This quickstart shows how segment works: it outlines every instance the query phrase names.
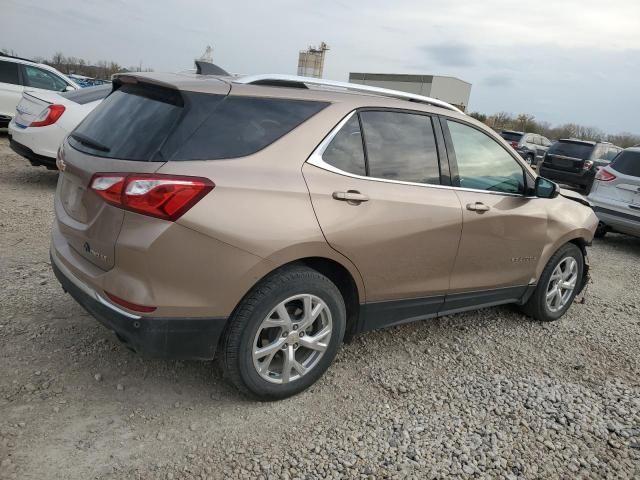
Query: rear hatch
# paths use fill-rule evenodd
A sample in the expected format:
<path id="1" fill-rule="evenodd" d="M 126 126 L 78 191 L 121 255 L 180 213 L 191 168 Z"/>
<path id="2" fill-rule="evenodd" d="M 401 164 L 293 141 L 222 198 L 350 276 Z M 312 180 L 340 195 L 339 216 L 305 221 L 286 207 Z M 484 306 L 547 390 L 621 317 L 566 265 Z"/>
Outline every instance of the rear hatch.
<path id="1" fill-rule="evenodd" d="M 560 140 L 552 145 L 548 150 L 545 159 L 544 166 L 549 168 L 576 173 L 582 172 L 584 166 L 584 162 L 590 158 L 594 149 L 594 144 L 585 142 L 568 140 Z"/>
<path id="2" fill-rule="evenodd" d="M 25 128 L 38 118 L 47 107 L 52 104 L 66 104 L 68 101 L 58 93 L 51 91 L 34 92 L 23 92 L 22 97 L 16 108 L 16 113 L 14 121 L 18 127 Z"/>
<path id="3" fill-rule="evenodd" d="M 522 133 L 503 131 L 501 134 L 502 138 L 506 141 L 514 148 L 518 148 L 523 135 Z"/>
<path id="4" fill-rule="evenodd" d="M 59 177 L 56 198 L 56 214 L 60 230 L 72 249 L 91 263 L 104 270 L 113 268 L 115 260 L 115 246 L 125 215 L 125 211 L 104 202 L 96 193 L 89 189 L 91 179 L 95 173 L 154 173 L 165 163 L 164 144 L 183 115 L 184 103 L 179 90 L 147 84 L 123 84 L 105 99 L 69 136 L 60 153 L 64 168 Z M 210 80 L 217 83 L 221 94 L 226 95 L 230 88 L 223 82 Z"/>

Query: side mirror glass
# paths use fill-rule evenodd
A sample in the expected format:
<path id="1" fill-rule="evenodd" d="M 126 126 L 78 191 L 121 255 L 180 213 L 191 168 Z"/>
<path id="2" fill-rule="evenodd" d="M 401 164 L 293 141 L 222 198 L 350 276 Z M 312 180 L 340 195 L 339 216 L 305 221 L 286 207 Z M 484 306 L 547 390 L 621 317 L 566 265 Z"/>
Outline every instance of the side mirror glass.
<path id="1" fill-rule="evenodd" d="M 547 198 L 549 199 L 557 197 L 559 193 L 559 186 L 555 183 L 545 178 L 538 176 L 535 182 L 535 196 L 542 198 Z"/>

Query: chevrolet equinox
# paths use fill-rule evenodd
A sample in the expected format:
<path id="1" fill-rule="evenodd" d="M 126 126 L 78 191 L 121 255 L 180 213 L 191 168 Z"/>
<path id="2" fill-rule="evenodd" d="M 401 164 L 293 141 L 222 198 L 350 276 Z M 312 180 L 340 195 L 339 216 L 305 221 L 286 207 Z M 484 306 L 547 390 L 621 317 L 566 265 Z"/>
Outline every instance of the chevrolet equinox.
<path id="1" fill-rule="evenodd" d="M 65 291 L 136 352 L 167 358 L 210 360 L 217 353 L 226 376 L 243 391 L 261 399 L 281 399 L 308 388 L 327 370 L 344 340 L 370 330 L 494 305 L 514 303 L 535 320 L 551 321 L 563 316 L 587 281 L 586 246 L 591 243 L 598 220 L 583 198 L 537 175 L 499 135 L 443 101 L 395 91 L 300 77 L 266 75 L 231 78 L 184 74 L 135 73 L 115 75 L 112 93 L 67 137 L 58 154 L 59 177 L 51 245 L 52 266 Z"/>

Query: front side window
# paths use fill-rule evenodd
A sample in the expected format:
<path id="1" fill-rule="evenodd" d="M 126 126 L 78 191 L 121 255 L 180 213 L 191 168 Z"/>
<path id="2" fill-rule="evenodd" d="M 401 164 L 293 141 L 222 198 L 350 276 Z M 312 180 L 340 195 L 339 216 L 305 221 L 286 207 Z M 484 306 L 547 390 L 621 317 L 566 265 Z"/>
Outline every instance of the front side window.
<path id="1" fill-rule="evenodd" d="M 18 64 L 14 62 L 0 61 L 0 83 L 5 83 L 17 85 L 19 84 Z"/>
<path id="2" fill-rule="evenodd" d="M 365 159 L 363 147 L 362 136 L 357 115 L 353 115 L 334 137 L 322 155 L 323 160 L 327 163 L 345 172 L 363 176 L 366 175 Z"/>
<path id="3" fill-rule="evenodd" d="M 370 176 L 385 179 L 418 183 L 435 184 L 440 184 L 440 176 L 437 151 L 432 121 L 429 116 L 399 112 L 385 111 L 365 111 L 360 113 L 366 148 L 369 171 Z"/>
<path id="4" fill-rule="evenodd" d="M 65 90 L 68 84 L 52 73 L 45 70 L 27 65 L 24 65 L 25 81 L 26 86 L 36 88 L 57 91 L 61 91 Z"/>
<path id="5" fill-rule="evenodd" d="M 456 159 L 458 171 L 456 182 L 459 187 L 506 193 L 519 194 L 524 193 L 525 183 L 524 170 L 518 162 L 503 148 L 494 140 L 484 133 L 476 129 L 454 121 L 447 121 Z"/>

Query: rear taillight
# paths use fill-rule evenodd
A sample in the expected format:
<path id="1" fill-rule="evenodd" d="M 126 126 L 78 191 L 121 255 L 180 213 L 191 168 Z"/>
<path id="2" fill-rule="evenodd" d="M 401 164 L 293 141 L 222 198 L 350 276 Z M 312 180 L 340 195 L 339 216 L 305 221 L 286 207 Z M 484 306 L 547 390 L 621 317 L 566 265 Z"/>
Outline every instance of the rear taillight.
<path id="1" fill-rule="evenodd" d="M 105 293 L 110 300 L 117 304 L 126 308 L 137 312 L 146 313 L 150 313 L 156 310 L 158 307 L 150 306 L 146 306 L 137 304 L 130 302 L 110 293 L 105 291 Z"/>
<path id="2" fill-rule="evenodd" d="M 595 179 L 601 181 L 606 182 L 611 181 L 617 178 L 614 174 L 603 168 L 596 173 Z"/>
<path id="3" fill-rule="evenodd" d="M 43 110 L 36 120 L 30 123 L 29 127 L 41 127 L 51 125 L 57 122 L 62 115 L 65 111 L 65 106 L 57 104 L 53 104 L 48 106 L 45 110 Z"/>
<path id="4" fill-rule="evenodd" d="M 594 162 L 590 160 L 585 160 L 583 164 L 583 169 L 585 170 L 589 170 L 593 167 L 594 163 Z"/>
<path id="5" fill-rule="evenodd" d="M 98 173 L 97 173 L 91 179 L 90 188 L 108 203 L 123 209 L 165 220 L 174 221 L 178 219 L 215 187 L 214 183 L 205 178 L 197 177 L 156 174 Z"/>
<path id="6" fill-rule="evenodd" d="M 519 143 L 514 141 L 511 141 L 510 144 L 514 149 L 519 147 Z"/>

